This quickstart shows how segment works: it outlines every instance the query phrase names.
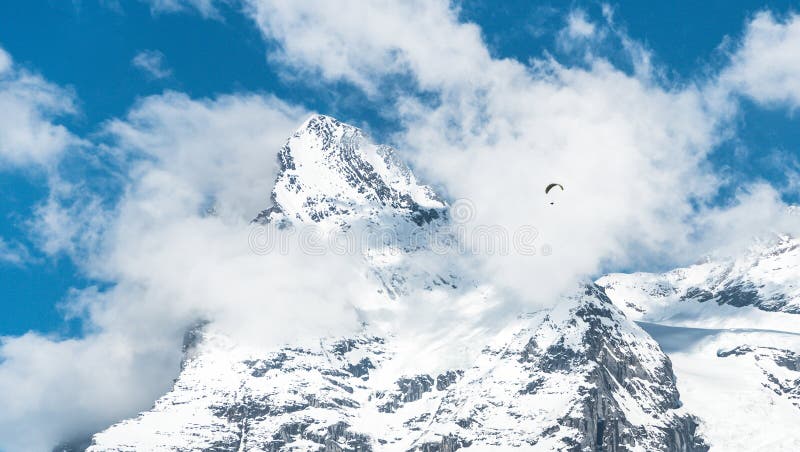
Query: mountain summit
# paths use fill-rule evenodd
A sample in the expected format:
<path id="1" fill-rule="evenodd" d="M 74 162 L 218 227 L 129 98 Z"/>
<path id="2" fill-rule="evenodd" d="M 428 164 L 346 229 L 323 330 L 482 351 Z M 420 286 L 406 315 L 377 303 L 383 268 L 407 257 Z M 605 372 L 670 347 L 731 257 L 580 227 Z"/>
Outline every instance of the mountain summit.
<path id="1" fill-rule="evenodd" d="M 420 226 L 440 217 L 446 208 L 445 203 L 427 186 L 419 184 L 412 172 L 397 156 L 395 151 L 388 146 L 371 144 L 359 129 L 324 115 L 317 115 L 310 118 L 290 137 L 279 153 L 279 171 L 271 197 L 273 206 L 259 214 L 255 220 L 262 223 L 292 219 L 301 222 L 316 222 L 333 221 L 341 224 L 349 219 L 370 219 L 378 221 L 378 217 L 384 215 L 405 217 Z"/>
<path id="2" fill-rule="evenodd" d="M 152 409 L 92 436 L 90 451 L 177 450 L 236 451 L 452 451 L 456 450 L 679 451 L 702 451 L 708 449 L 696 434 L 697 419 L 682 408 L 670 362 L 657 343 L 610 301 L 601 287 L 589 283 L 564 296 L 550 309 L 524 314 L 491 328 L 482 316 L 498 297 L 488 284 L 454 284 L 464 278 L 452 272 L 413 274 L 429 256 L 424 250 L 400 248 L 389 266 L 375 257 L 362 260 L 365 272 L 379 279 L 387 289 L 386 306 L 409 307 L 419 298 L 442 301 L 415 314 L 424 326 L 431 311 L 448 305 L 459 320 L 446 328 L 436 324 L 411 339 L 390 327 L 374 327 L 366 316 L 363 333 L 349 337 L 321 337 L 268 350 L 235 342 L 209 325 L 194 329 L 188 337 L 182 370 L 171 391 L 157 401 Z M 342 228 L 364 221 L 405 232 L 436 222 L 447 223 L 446 203 L 420 183 L 389 147 L 371 145 L 359 130 L 326 116 L 314 116 L 292 135 L 279 153 L 281 166 L 272 195 L 273 205 L 256 218 L 263 223 L 327 224 Z M 458 350 L 457 344 L 477 341 L 476 354 L 457 359 L 437 349 Z"/>

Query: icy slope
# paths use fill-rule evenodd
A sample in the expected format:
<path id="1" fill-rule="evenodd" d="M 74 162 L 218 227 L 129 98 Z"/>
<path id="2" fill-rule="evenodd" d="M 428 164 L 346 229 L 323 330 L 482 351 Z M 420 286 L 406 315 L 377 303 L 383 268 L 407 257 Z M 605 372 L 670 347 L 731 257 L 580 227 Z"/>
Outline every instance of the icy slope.
<path id="1" fill-rule="evenodd" d="M 656 342 L 612 304 L 600 287 L 590 284 L 564 296 L 554 308 L 524 315 L 493 330 L 481 321 L 498 297 L 489 286 L 462 276 L 455 264 L 428 248 L 428 243 L 408 239 L 417 232 L 447 227 L 447 207 L 384 147 L 370 145 L 358 130 L 325 116 L 312 117 L 291 137 L 280 153 L 282 167 L 272 194 L 273 206 L 260 214 L 257 221 L 283 227 L 309 225 L 345 231 L 366 227 L 388 227 L 400 236 L 387 247 L 362 249 L 364 270 L 384 284 L 387 310 L 400 309 L 423 297 L 441 300 L 457 310 L 458 321 L 412 336 L 371 312 L 364 312 L 365 329 L 356 337 L 326 337 L 270 350 L 234 342 L 211 323 L 190 333 L 183 368 L 172 390 L 157 401 L 150 410 L 95 435 L 90 451 L 178 450 L 253 451 L 403 451 L 504 450 L 635 451 L 683 451 L 706 450 L 695 434 L 695 419 L 681 408 L 670 362 Z M 479 352 L 454 359 L 459 342 Z M 424 324 L 426 312 L 414 312 Z M 446 261 L 432 263 L 434 255 Z"/>

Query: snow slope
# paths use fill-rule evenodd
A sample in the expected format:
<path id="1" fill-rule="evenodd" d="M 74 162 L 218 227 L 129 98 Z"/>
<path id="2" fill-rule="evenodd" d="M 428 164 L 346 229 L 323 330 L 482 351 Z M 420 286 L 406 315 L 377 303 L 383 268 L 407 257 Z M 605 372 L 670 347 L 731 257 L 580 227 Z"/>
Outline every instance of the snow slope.
<path id="1" fill-rule="evenodd" d="M 789 451 L 800 450 L 800 404 L 797 397 L 800 392 L 800 336 L 790 333 L 719 330 L 660 326 L 655 324 L 643 324 L 645 330 L 661 343 L 671 360 L 678 380 L 678 386 L 684 406 L 701 419 L 699 431 L 714 451 Z"/>
<path id="2" fill-rule="evenodd" d="M 685 408 L 701 418 L 699 431 L 713 450 L 782 451 L 800 450 L 800 402 L 800 314 L 800 240 L 784 236 L 771 243 L 762 243 L 752 247 L 744 256 L 720 262 L 712 261 L 659 274 L 641 273 L 608 275 L 598 280 L 614 303 L 656 339 L 672 360 Z"/>
<path id="3" fill-rule="evenodd" d="M 603 440 L 608 450 L 702 450 L 699 438 L 694 437 L 694 419 L 682 411 L 669 362 L 652 339 L 615 309 L 597 286 L 589 286 L 567 297 L 557 308 L 524 316 L 494 337 L 469 368 L 448 370 L 437 374 L 394 374 L 390 362 L 417 351 L 386 336 L 376 336 L 367 331 L 355 338 L 329 338 L 272 351 L 249 349 L 207 329 L 198 333 L 201 339 L 189 347 L 184 368 L 172 391 L 157 401 L 153 409 L 94 436 L 92 451 L 177 450 L 453 450 L 457 448 L 485 450 L 594 450 L 599 419 L 607 422 Z"/>

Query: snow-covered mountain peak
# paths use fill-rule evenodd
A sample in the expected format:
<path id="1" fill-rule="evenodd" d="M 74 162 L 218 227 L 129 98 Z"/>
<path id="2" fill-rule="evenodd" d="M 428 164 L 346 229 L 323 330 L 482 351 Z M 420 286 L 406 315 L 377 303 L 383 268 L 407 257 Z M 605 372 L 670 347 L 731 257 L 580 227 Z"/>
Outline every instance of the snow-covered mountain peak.
<path id="1" fill-rule="evenodd" d="M 394 302 L 374 310 L 363 309 L 364 331 L 347 337 L 319 337 L 267 349 L 239 343 L 214 329 L 214 322 L 196 329 L 187 343 L 184 364 L 172 390 L 159 399 L 151 409 L 93 436 L 89 451 L 179 450 L 300 451 L 409 451 L 502 450 L 637 451 L 691 452 L 708 450 L 696 433 L 697 419 L 682 408 L 670 362 L 653 339 L 622 313 L 597 284 L 582 285 L 547 309 L 518 316 L 513 304 L 505 305 L 490 281 L 473 282 L 447 254 L 439 255 L 424 240 L 415 246 L 395 245 L 391 254 L 369 246 L 364 251 L 364 273 L 374 275 Z M 256 218 L 263 223 L 321 224 L 351 230 L 362 224 L 395 231 L 397 236 L 447 225 L 446 205 L 416 179 L 388 147 L 371 145 L 359 130 L 326 116 L 314 116 L 289 138 L 279 155 L 281 166 L 272 195 L 274 205 Z"/>
<path id="2" fill-rule="evenodd" d="M 372 144 L 359 129 L 324 115 L 316 115 L 309 118 L 287 141 L 279 153 L 279 171 L 272 194 L 273 206 L 259 214 L 255 221 L 263 223 L 282 221 L 297 221 L 307 223 L 331 223 L 343 225 L 357 219 L 375 219 L 380 216 L 403 218 L 421 226 L 445 215 L 446 204 L 428 186 L 420 184 L 412 172 L 398 157 L 392 147 Z"/>

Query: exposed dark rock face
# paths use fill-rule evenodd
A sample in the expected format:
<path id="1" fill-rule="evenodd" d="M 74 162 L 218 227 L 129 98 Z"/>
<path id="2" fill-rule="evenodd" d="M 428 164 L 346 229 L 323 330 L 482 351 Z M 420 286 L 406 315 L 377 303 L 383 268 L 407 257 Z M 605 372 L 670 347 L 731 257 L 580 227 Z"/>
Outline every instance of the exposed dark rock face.
<path id="1" fill-rule="evenodd" d="M 432 389 L 434 382 L 432 378 L 427 375 L 419 376 L 412 379 L 408 378 L 402 378 L 396 381 L 402 395 L 401 399 L 403 403 L 413 402 L 421 399 L 423 393 L 430 391 Z"/>
<path id="2" fill-rule="evenodd" d="M 428 375 L 420 375 L 413 378 L 401 378 L 396 381 L 398 389 L 387 393 L 383 391 L 376 393 L 376 399 L 381 400 L 389 400 L 378 406 L 379 411 L 387 413 L 393 413 L 401 406 L 406 403 L 413 402 L 421 399 L 423 394 L 432 390 L 434 383 L 433 378 Z"/>
<path id="3" fill-rule="evenodd" d="M 277 452 L 285 450 L 298 442 L 304 440 L 317 445 L 317 450 L 328 452 L 369 452 L 373 451 L 368 437 L 350 432 L 346 423 L 340 422 L 327 427 L 321 434 L 309 431 L 309 424 L 301 423 L 284 424 L 274 436 L 272 441 L 268 443 L 266 450 L 270 452 Z"/>
<path id="4" fill-rule="evenodd" d="M 740 356 L 744 355 L 753 351 L 753 349 L 748 346 L 744 345 L 743 346 L 739 346 L 729 350 L 720 350 L 717 352 L 717 356 L 720 357 L 736 356 Z"/>
<path id="5" fill-rule="evenodd" d="M 714 301 L 721 305 L 725 304 L 737 307 L 750 306 L 750 305 L 761 306 L 761 301 L 758 292 L 754 286 L 748 283 L 738 284 L 729 283 L 724 286 L 715 292 L 700 288 L 690 288 L 681 298 L 681 300 L 692 300 L 700 302 Z M 766 304 L 761 308 L 768 311 L 776 311 L 783 307 L 781 303 L 772 303 Z"/>
<path id="6" fill-rule="evenodd" d="M 548 373 L 565 372 L 582 367 L 592 368 L 586 379 L 588 390 L 585 394 L 578 417 L 567 416 L 560 420 L 560 424 L 577 429 L 582 433 L 581 438 L 570 445 L 570 450 L 588 450 L 601 446 L 604 451 L 624 451 L 641 442 L 641 437 L 653 434 L 641 430 L 626 418 L 625 410 L 617 402 L 620 391 L 632 398 L 646 397 L 652 405 L 643 407 L 646 413 L 666 413 L 681 406 L 670 361 L 663 354 L 656 363 L 643 362 L 641 358 L 653 358 L 636 353 L 634 346 L 620 330 L 621 316 L 601 288 L 590 284 L 585 291 L 585 295 L 600 302 L 583 304 L 575 310 L 576 317 L 588 325 L 581 340 L 585 346 L 581 353 L 564 345 L 565 338 L 546 348 L 543 354 L 534 357 L 542 370 Z M 659 429 L 657 443 L 661 444 L 658 450 L 673 451 L 704 451 L 709 449 L 696 434 L 697 421 L 689 415 L 673 417 Z M 526 359 L 531 359 L 531 349 L 536 350 L 536 344 L 530 344 L 525 350 Z M 532 382 L 535 388 L 539 380 Z"/>
<path id="7" fill-rule="evenodd" d="M 355 365 L 352 364 L 347 366 L 347 371 L 356 377 L 361 377 L 365 376 L 369 373 L 370 369 L 376 368 L 368 358 L 364 358 Z"/>
<path id="8" fill-rule="evenodd" d="M 800 354 L 795 353 L 787 350 L 782 350 L 780 354 L 776 358 L 775 362 L 780 366 L 795 372 L 800 372 Z"/>
<path id="9" fill-rule="evenodd" d="M 210 322 L 203 320 L 195 323 L 188 328 L 184 334 L 182 345 L 182 352 L 186 354 L 190 353 L 199 343 L 202 338 L 202 331 L 205 326 Z"/>
<path id="10" fill-rule="evenodd" d="M 448 436 L 442 437 L 439 442 L 431 442 L 422 444 L 411 449 L 412 451 L 427 452 L 453 452 L 464 447 L 470 446 L 472 442 L 463 440 L 449 434 Z"/>
<path id="11" fill-rule="evenodd" d="M 436 381 L 436 390 L 442 391 L 446 389 L 457 381 L 463 375 L 463 371 L 459 370 L 453 371 L 451 370 L 437 376 Z"/>

